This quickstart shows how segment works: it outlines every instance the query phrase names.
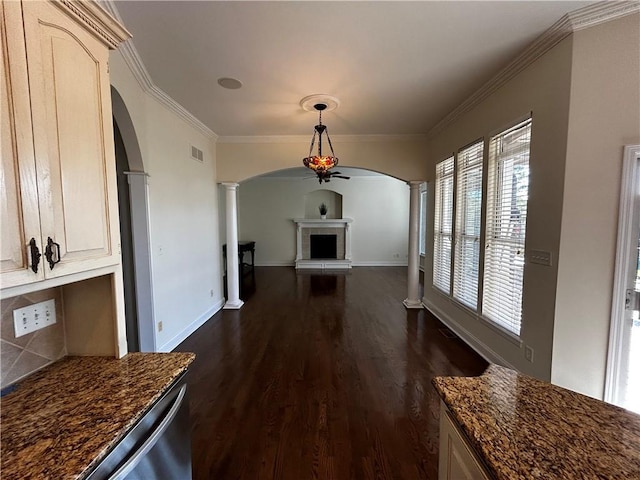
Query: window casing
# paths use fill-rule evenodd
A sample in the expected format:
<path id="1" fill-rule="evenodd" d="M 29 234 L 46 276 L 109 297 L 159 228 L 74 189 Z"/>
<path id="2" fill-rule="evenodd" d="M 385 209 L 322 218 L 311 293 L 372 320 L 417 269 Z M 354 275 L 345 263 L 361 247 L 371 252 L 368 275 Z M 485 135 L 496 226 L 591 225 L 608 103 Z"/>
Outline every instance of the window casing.
<path id="1" fill-rule="evenodd" d="M 420 188 L 420 213 L 419 236 L 419 254 L 422 256 L 426 255 L 426 236 L 427 214 L 427 196 L 426 183 L 423 183 Z"/>
<path id="2" fill-rule="evenodd" d="M 434 232 L 433 265 L 433 285 L 446 294 L 450 294 L 451 288 L 451 253 L 453 229 L 454 178 L 454 156 L 439 162 L 436 166 L 435 191 Z"/>
<path id="3" fill-rule="evenodd" d="M 531 132 L 531 118 L 491 138 L 489 146 L 486 226 L 483 283 L 482 316 L 519 337 L 522 321 L 522 300 L 529 177 L 529 163 Z"/>
<path id="4" fill-rule="evenodd" d="M 460 302 L 473 310 L 477 309 L 480 259 L 480 251 L 482 199 L 483 150 L 485 142 L 479 141 L 459 152 L 456 161 L 457 174 L 456 179 L 456 216 L 453 284 L 453 297 Z"/>

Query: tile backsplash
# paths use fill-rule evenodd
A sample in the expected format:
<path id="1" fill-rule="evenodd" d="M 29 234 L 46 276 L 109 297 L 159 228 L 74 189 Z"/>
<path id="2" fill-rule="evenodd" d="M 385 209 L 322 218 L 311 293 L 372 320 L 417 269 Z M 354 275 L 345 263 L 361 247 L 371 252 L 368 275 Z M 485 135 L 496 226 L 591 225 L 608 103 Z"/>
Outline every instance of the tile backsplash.
<path id="1" fill-rule="evenodd" d="M 58 287 L 9 298 L 1 301 L 0 342 L 0 386 L 4 387 L 58 359 L 64 357 L 67 353 L 64 330 L 64 323 L 62 303 L 62 289 Z M 35 332 L 16 338 L 14 329 L 13 310 L 54 298 L 56 306 L 56 323 Z"/>

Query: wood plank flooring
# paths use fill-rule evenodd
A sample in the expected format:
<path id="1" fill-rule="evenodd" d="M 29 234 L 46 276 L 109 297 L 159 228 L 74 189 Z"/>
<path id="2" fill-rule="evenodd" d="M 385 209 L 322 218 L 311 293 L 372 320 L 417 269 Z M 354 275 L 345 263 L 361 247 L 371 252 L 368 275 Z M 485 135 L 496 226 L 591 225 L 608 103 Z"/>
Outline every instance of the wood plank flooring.
<path id="1" fill-rule="evenodd" d="M 244 295 L 245 305 L 239 311 L 220 311 L 175 350 L 196 352 L 197 356 L 188 377 L 192 426 L 193 479 L 268 479 L 296 480 L 319 479 L 437 479 L 439 399 L 430 382 L 435 375 L 477 375 L 483 372 L 487 363 L 460 340 L 443 335 L 444 326 L 426 311 L 405 310 L 402 301 L 406 295 L 406 267 L 358 267 L 346 274 L 328 275 L 301 273 L 286 267 L 256 267 L 255 280 L 245 276 Z"/>

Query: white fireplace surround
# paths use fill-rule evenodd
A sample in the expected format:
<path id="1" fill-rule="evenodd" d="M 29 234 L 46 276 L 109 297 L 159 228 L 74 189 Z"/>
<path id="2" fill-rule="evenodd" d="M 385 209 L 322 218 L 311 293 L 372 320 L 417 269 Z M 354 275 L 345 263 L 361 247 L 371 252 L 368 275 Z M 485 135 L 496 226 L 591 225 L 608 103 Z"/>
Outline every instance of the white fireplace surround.
<path id="1" fill-rule="evenodd" d="M 352 264 L 351 255 L 351 242 L 350 223 L 354 220 L 350 218 L 343 218 L 341 219 L 292 219 L 297 226 L 296 257 L 295 263 L 296 269 L 350 269 Z M 337 259 L 310 259 L 310 234 L 338 233 L 338 252 Z"/>

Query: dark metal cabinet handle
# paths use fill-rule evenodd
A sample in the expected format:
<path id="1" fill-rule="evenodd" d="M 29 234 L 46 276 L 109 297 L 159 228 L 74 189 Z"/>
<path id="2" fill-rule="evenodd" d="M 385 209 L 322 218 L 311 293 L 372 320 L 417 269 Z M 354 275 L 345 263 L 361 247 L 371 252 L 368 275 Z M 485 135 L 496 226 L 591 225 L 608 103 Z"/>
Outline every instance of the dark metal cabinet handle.
<path id="1" fill-rule="evenodd" d="M 35 238 L 32 238 L 29 243 L 31 259 L 31 269 L 34 273 L 38 273 L 38 266 L 42 255 L 40 254 L 38 246 L 37 246 Z"/>
<path id="2" fill-rule="evenodd" d="M 47 246 L 45 250 L 45 256 L 50 266 L 50 269 L 53 269 L 55 265 L 60 262 L 60 245 L 52 240 L 51 237 L 48 237 L 47 242 Z M 54 252 L 54 245 L 56 250 L 54 254 Z"/>

